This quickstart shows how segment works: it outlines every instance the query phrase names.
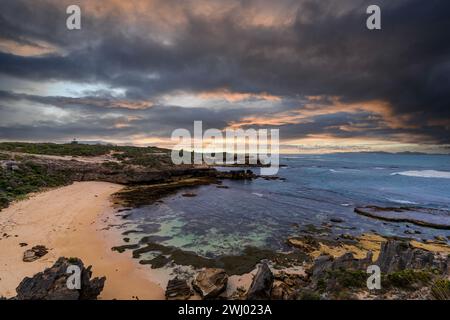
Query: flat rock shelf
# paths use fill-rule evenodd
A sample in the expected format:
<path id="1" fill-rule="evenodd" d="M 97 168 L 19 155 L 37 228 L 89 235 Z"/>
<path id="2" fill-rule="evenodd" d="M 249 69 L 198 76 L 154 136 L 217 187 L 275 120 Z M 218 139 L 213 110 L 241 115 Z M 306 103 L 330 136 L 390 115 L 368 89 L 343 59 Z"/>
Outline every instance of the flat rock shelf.
<path id="1" fill-rule="evenodd" d="M 357 213 L 366 216 L 383 220 L 397 222 L 407 222 L 422 226 L 439 229 L 450 229 L 450 211 L 446 210 L 429 208 L 409 207 L 389 207 L 368 206 L 364 207 L 358 207 L 353 210 Z"/>

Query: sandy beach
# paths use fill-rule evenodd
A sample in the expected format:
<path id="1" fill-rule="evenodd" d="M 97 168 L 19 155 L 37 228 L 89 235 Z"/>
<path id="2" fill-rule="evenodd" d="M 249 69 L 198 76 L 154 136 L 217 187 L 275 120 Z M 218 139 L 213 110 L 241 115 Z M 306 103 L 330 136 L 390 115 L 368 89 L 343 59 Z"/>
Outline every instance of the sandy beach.
<path id="1" fill-rule="evenodd" d="M 61 256 L 70 257 L 79 257 L 86 265 L 93 265 L 93 276 L 106 276 L 106 283 L 100 299 L 164 299 L 164 292 L 161 285 L 151 281 L 151 269 L 140 265 L 132 259 L 130 254 L 111 251 L 111 247 L 118 244 L 120 240 L 120 235 L 116 229 L 107 227 L 114 219 L 114 213 L 110 200 L 110 196 L 121 189 L 121 185 L 102 182 L 77 182 L 71 185 L 41 193 L 36 194 L 25 200 L 14 203 L 8 208 L 0 211 L 0 296 L 11 297 L 15 295 L 15 289 L 22 279 L 27 276 L 31 276 L 49 267 Z M 22 262 L 23 252 L 36 245 L 44 245 L 49 249 L 49 253 L 40 259 L 33 262 Z M 21 243 L 27 243 L 22 248 Z"/>

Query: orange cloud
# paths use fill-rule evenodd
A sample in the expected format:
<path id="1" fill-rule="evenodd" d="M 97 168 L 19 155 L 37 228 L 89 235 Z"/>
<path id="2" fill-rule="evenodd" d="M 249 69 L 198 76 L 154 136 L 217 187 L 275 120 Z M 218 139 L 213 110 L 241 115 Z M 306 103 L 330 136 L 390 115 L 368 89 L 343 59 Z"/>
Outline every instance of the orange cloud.
<path id="1" fill-rule="evenodd" d="M 6 39 L 0 39 L 0 51 L 11 54 L 27 57 L 43 55 L 53 53 L 60 53 L 60 49 L 56 47 L 45 42 L 39 41 L 35 41 L 28 43 L 20 43 L 12 40 Z"/>
<path id="2" fill-rule="evenodd" d="M 390 104 L 384 101 L 376 100 L 354 103 L 342 103 L 340 97 L 309 96 L 307 103 L 295 110 L 286 111 L 275 114 L 271 114 L 266 116 L 252 116 L 244 118 L 236 122 L 229 123 L 230 127 L 236 128 L 244 126 L 259 125 L 271 125 L 280 126 L 288 124 L 297 124 L 311 122 L 311 118 L 317 116 L 343 112 L 348 113 L 354 113 L 367 112 L 379 116 L 387 128 L 395 129 L 416 128 L 415 126 L 409 124 L 408 121 L 412 115 L 404 115 L 400 116 L 393 114 Z M 357 131 L 361 129 L 358 123 L 344 126 L 342 130 L 351 131 Z"/>
<path id="3" fill-rule="evenodd" d="M 202 99 L 221 100 L 225 100 L 229 102 L 236 102 L 243 101 L 251 99 L 264 100 L 268 101 L 277 102 L 281 100 L 281 98 L 264 92 L 260 93 L 251 93 L 233 92 L 227 89 L 221 89 L 212 91 L 202 92 L 197 96 Z"/>

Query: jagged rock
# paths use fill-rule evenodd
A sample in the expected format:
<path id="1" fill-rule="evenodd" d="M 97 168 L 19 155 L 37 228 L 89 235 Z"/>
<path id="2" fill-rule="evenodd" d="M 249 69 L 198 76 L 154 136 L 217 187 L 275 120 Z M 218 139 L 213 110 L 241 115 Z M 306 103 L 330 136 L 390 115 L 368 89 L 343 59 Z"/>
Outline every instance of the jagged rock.
<path id="1" fill-rule="evenodd" d="M 388 273 L 408 269 L 435 269 L 442 273 L 448 273 L 448 257 L 442 257 L 431 252 L 416 248 L 414 248 L 407 242 L 396 240 L 391 240 L 382 244 L 380 254 L 376 263 L 380 268 L 382 272 Z"/>
<path id="2" fill-rule="evenodd" d="M 165 295 L 167 300 L 185 300 L 189 299 L 192 294 L 192 293 L 191 289 L 185 280 L 179 279 L 177 276 L 176 278 L 169 280 L 166 290 Z"/>
<path id="3" fill-rule="evenodd" d="M 209 299 L 214 298 L 226 290 L 227 285 L 228 281 L 228 276 L 225 271 L 226 270 L 215 268 L 205 268 L 197 275 L 192 284 L 195 290 L 197 290 L 204 299 Z"/>
<path id="4" fill-rule="evenodd" d="M 45 246 L 41 245 L 37 245 L 28 250 L 25 251 L 23 257 L 23 261 L 26 262 L 32 262 L 42 257 L 48 253 L 48 249 Z"/>
<path id="5" fill-rule="evenodd" d="M 372 264 L 372 259 L 373 255 L 371 251 L 369 251 L 364 259 L 356 259 L 352 253 L 348 252 L 339 257 L 335 259 L 330 256 L 326 255 L 319 256 L 315 261 L 313 267 L 308 271 L 311 275 L 311 277 L 314 282 L 323 277 L 326 272 L 330 270 L 337 270 L 341 269 L 348 270 L 366 270 L 368 266 Z"/>
<path id="6" fill-rule="evenodd" d="M 91 279 L 92 273 L 91 266 L 85 268 L 83 263 L 80 259 L 72 258 L 69 259 L 62 257 L 57 260 L 53 266 L 31 277 L 33 278 L 25 277 L 16 289 L 17 295 L 14 299 L 19 300 L 95 300 L 103 289 L 106 277 Z M 77 265 L 81 269 L 80 289 L 69 289 L 67 285 L 67 280 L 73 274 L 67 273 L 69 266 Z"/>
<path id="7" fill-rule="evenodd" d="M 346 253 L 340 257 L 335 259 L 329 256 L 321 256 L 316 259 L 312 268 L 309 272 L 313 280 L 321 278 L 326 271 L 331 270 L 343 269 L 348 270 L 366 270 L 370 264 L 374 264 L 378 265 L 383 273 L 389 273 L 409 269 L 432 269 L 437 270 L 442 274 L 446 274 L 449 267 L 448 258 L 422 249 L 414 248 L 407 242 L 396 240 L 390 240 L 382 244 L 379 256 L 376 262 L 372 263 L 372 255 L 370 251 L 365 259 L 355 259 L 352 253 Z"/>
<path id="8" fill-rule="evenodd" d="M 247 294 L 247 300 L 261 300 L 270 299 L 271 295 L 272 285 L 273 285 L 274 277 L 266 262 L 259 265 L 258 270 L 252 282 Z"/>
<path id="9" fill-rule="evenodd" d="M 311 274 L 311 279 L 316 280 L 322 276 L 326 271 L 331 269 L 332 267 L 333 259 L 331 256 L 327 255 L 321 255 L 314 260 L 314 264 L 312 268 L 310 270 L 306 270 Z"/>

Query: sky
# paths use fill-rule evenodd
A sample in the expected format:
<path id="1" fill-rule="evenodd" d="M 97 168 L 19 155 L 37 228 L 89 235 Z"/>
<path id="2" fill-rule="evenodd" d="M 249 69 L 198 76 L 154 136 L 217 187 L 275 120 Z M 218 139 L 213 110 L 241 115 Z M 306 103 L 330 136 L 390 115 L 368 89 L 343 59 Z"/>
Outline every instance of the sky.
<path id="1" fill-rule="evenodd" d="M 204 128 L 279 129 L 281 151 L 287 153 L 317 153 L 343 151 L 412 151 L 450 153 L 450 2 L 446 0 L 320 0 L 153 0 L 131 1 L 109 0 L 0 0 L 0 141 L 41 141 L 66 142 L 75 138 L 82 141 L 102 141 L 120 144 L 172 146 L 171 133 L 178 128 L 192 129 L 194 121 L 201 120 Z M 382 30 L 366 29 L 366 8 L 372 4 L 380 5 Z M 81 8 L 81 30 L 68 30 L 66 8 L 74 3 Z"/>

